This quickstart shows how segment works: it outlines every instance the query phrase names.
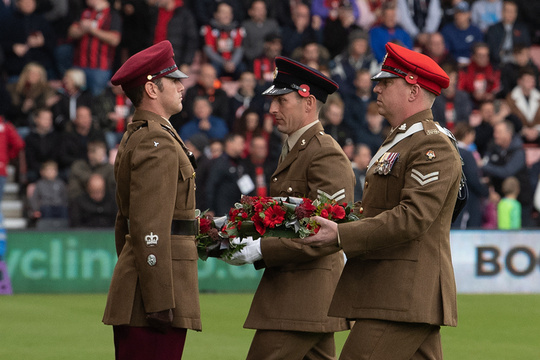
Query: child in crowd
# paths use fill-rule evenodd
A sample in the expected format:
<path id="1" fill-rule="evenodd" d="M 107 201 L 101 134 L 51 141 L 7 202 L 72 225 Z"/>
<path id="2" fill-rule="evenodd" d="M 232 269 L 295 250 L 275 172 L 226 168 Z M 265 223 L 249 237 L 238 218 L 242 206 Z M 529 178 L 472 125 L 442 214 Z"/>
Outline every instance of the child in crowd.
<path id="1" fill-rule="evenodd" d="M 517 199 L 520 192 L 520 184 L 516 177 L 508 177 L 503 181 L 502 190 L 504 197 L 498 202 L 497 208 L 498 228 L 507 230 L 512 229 L 521 229 L 521 205 Z"/>
<path id="2" fill-rule="evenodd" d="M 31 214 L 31 218 L 36 219 L 68 219 L 68 200 L 66 184 L 58 177 L 58 164 L 54 161 L 50 160 L 43 163 L 40 170 L 41 178 L 36 182 L 34 190 L 29 199 L 29 203 Z"/>

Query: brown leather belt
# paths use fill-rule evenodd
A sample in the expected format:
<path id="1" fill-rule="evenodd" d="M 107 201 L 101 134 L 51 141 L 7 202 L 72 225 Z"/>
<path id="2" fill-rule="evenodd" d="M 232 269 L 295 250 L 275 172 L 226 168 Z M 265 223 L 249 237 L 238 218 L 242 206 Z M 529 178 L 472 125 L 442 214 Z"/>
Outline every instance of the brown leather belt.
<path id="1" fill-rule="evenodd" d="M 187 220 L 181 220 L 173 219 L 171 226 L 171 235 L 192 235 L 196 236 L 199 232 L 199 223 L 197 219 Z"/>

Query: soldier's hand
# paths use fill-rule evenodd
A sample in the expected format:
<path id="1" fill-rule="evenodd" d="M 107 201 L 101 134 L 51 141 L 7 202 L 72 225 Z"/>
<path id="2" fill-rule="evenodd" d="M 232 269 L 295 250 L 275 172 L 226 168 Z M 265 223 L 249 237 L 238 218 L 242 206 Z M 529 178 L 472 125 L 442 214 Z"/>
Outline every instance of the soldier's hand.
<path id="1" fill-rule="evenodd" d="M 310 219 L 320 224 L 320 228 L 317 234 L 307 237 L 303 239 L 292 239 L 293 241 L 316 248 L 320 247 L 333 246 L 337 246 L 338 244 L 337 235 L 338 237 L 338 229 L 337 223 L 334 222 L 319 216 L 315 216 Z"/>
<path id="2" fill-rule="evenodd" d="M 165 333 L 172 327 L 173 315 L 172 309 L 163 310 L 163 311 L 147 313 L 146 318 L 150 326 L 161 333 Z"/>

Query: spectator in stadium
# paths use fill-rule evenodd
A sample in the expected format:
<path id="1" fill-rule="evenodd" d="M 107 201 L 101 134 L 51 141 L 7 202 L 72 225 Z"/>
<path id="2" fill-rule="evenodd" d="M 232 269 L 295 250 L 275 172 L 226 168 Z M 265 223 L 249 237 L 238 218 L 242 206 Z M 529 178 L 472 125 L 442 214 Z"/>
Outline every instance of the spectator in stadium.
<path id="1" fill-rule="evenodd" d="M 211 64 L 205 63 L 201 65 L 199 75 L 196 83 L 185 92 L 184 101 L 183 101 L 185 108 L 179 115 L 171 117 L 171 123 L 176 127 L 183 125 L 177 123 L 180 114 L 183 122 L 185 122 L 193 117 L 193 102 L 196 97 L 203 96 L 207 98 L 212 105 L 213 111 L 213 115 L 223 119 L 227 119 L 230 113 L 229 108 L 229 98 L 226 92 L 221 87 L 221 83 L 217 78 L 217 71 Z"/>
<path id="2" fill-rule="evenodd" d="M 327 18 L 323 29 L 323 45 L 328 49 L 331 58 L 333 58 L 345 51 L 350 44 L 349 37 L 351 33 L 356 31 L 361 30 L 356 23 L 353 6 L 351 6 L 351 2 L 347 1 L 337 7 L 337 16 Z M 352 4 L 356 4 L 354 1 Z"/>
<path id="3" fill-rule="evenodd" d="M 3 115 L 0 114 L 0 226 L 3 225 L 3 221 L 2 206 L 1 208 L 5 185 L 7 181 L 7 167 L 11 160 L 16 159 L 24 148 L 25 144 L 24 141 L 10 122 L 6 122 Z"/>
<path id="4" fill-rule="evenodd" d="M 424 47 L 427 43 L 429 35 L 438 31 L 442 16 L 442 12 L 441 5 L 439 0 L 432 0 L 428 1 L 422 0 L 397 0 L 396 4 L 399 24 L 410 36 L 418 47 Z"/>
<path id="5" fill-rule="evenodd" d="M 494 100 L 497 94 L 500 90 L 500 71 L 490 63 L 488 44 L 481 42 L 473 44 L 470 64 L 463 68 L 459 72 L 458 85 L 458 89 L 465 91 L 470 95 L 476 109 L 480 103 L 487 100 Z"/>
<path id="6" fill-rule="evenodd" d="M 210 141 L 207 136 L 201 133 L 199 133 L 192 136 L 188 139 L 184 140 L 186 146 L 193 154 L 196 160 L 196 164 L 197 164 L 195 180 L 196 188 L 196 208 L 202 211 L 209 209 L 206 203 L 206 198 L 204 195 L 206 192 L 206 183 L 211 165 L 211 160 L 208 154 Z"/>
<path id="7" fill-rule="evenodd" d="M 531 50 L 529 46 L 515 45 L 513 49 L 513 57 L 511 61 L 503 65 L 501 69 L 501 90 L 498 95 L 499 98 L 505 98 L 514 88 L 516 86 L 520 71 L 524 68 L 529 68 L 534 70 L 537 87 L 538 88 L 540 84 L 540 72 L 537 65 L 533 61 L 531 57 Z"/>
<path id="8" fill-rule="evenodd" d="M 355 23 L 359 16 L 359 11 L 356 2 L 347 0 L 311 0 L 311 8 L 312 16 L 317 19 L 317 21 L 321 23 L 323 28 L 331 21 L 336 20 L 340 15 L 340 11 L 344 9 L 351 11 L 350 15 L 352 16 L 351 23 Z"/>
<path id="9" fill-rule="evenodd" d="M 413 40 L 407 32 L 398 24 L 397 11 L 395 4 L 392 2 L 387 2 L 382 5 L 381 23 L 372 27 L 369 31 L 370 41 L 370 46 L 378 63 L 382 63 L 386 53 L 385 46 L 386 43 L 391 42 L 398 44 L 411 50 L 413 46 Z"/>
<path id="10" fill-rule="evenodd" d="M 447 63 L 454 63 L 457 65 L 456 61 L 449 52 L 446 46 L 444 38 L 440 32 L 435 32 L 428 35 L 427 41 L 423 50 L 422 53 L 430 57 L 441 66 Z"/>
<path id="11" fill-rule="evenodd" d="M 245 195 L 269 197 L 269 188 L 271 181 L 271 176 L 275 170 L 278 162 L 271 161 L 268 157 L 268 140 L 263 136 L 257 135 L 252 137 L 249 144 L 249 155 L 241 161 L 244 171 L 250 177 L 254 189 Z"/>
<path id="12" fill-rule="evenodd" d="M 9 82 L 15 82 L 25 66 L 30 63 L 37 63 L 44 67 L 49 78 L 54 78 L 55 74 L 54 55 L 55 38 L 54 33 L 48 21 L 40 14 L 36 12 L 36 0 L 14 0 L 15 10 L 0 23 L 0 43 L 5 53 L 5 60 L 3 65 L 3 69 L 8 77 Z"/>
<path id="13" fill-rule="evenodd" d="M 367 168 L 371 159 L 372 155 L 370 148 L 364 144 L 356 144 L 354 154 L 352 165 L 355 176 L 356 181 L 354 191 L 354 201 L 356 202 L 362 200 L 363 192 L 364 187 Z"/>
<path id="14" fill-rule="evenodd" d="M 498 228 L 502 230 L 516 230 L 521 229 L 521 215 L 522 209 L 521 204 L 517 199 L 520 192 L 520 183 L 516 177 L 511 176 L 503 180 L 502 187 L 502 191 L 504 195 L 499 202 L 497 206 L 497 218 Z"/>
<path id="15" fill-rule="evenodd" d="M 459 1 L 453 8 L 454 12 L 453 17 L 453 22 L 447 24 L 442 27 L 441 32 L 445 40 L 446 46 L 453 58 L 457 61 L 459 66 L 462 67 L 466 66 L 470 63 L 470 59 L 472 52 L 472 46 L 477 42 L 483 41 L 484 35 L 480 29 L 471 23 L 470 7 L 467 1 Z"/>
<path id="16" fill-rule="evenodd" d="M 179 129 L 179 134 L 182 139 L 189 139 L 194 135 L 200 133 L 205 134 L 210 139 L 223 139 L 229 131 L 227 124 L 224 119 L 212 115 L 212 105 L 208 99 L 204 97 L 196 97 L 193 104 L 194 117 Z"/>
<path id="17" fill-rule="evenodd" d="M 283 55 L 287 56 L 291 56 L 296 49 L 311 41 L 322 43 L 323 37 L 321 22 L 316 17 L 312 22 L 311 17 L 311 11 L 309 6 L 302 2 L 293 5 L 292 16 L 292 25 L 287 25 L 282 28 L 283 51 Z"/>
<path id="18" fill-rule="evenodd" d="M 281 30 L 277 21 L 274 19 L 267 17 L 267 7 L 264 0 L 253 0 L 248 10 L 249 19 L 247 19 L 242 22 L 242 26 L 245 31 L 245 37 L 243 43 L 245 60 L 248 65 L 252 64 L 254 60 L 263 54 L 264 44 L 266 37 L 271 34 L 279 34 Z"/>
<path id="19" fill-rule="evenodd" d="M 450 80 L 448 88 L 441 90 L 441 95 L 436 98 L 432 108 L 434 116 L 442 126 L 447 127 L 450 131 L 457 123 L 464 122 L 468 122 L 473 108 L 473 104 L 470 95 L 466 92 L 457 88 L 458 82 L 458 71 L 456 63 L 446 63 L 440 65 L 448 75 Z"/>
<path id="20" fill-rule="evenodd" d="M 373 99 L 368 105 L 366 113 L 366 126 L 364 126 L 363 131 L 360 132 L 356 143 L 360 143 L 365 144 L 370 148 L 372 154 L 376 154 L 377 151 L 382 144 L 387 135 L 386 122 L 383 116 L 378 113 L 377 106 L 377 102 Z"/>
<path id="21" fill-rule="evenodd" d="M 529 31 L 531 38 L 531 45 L 540 45 L 540 23 L 538 20 L 540 17 L 540 2 L 525 0 L 514 0 L 518 7 L 518 17 L 527 27 Z"/>
<path id="22" fill-rule="evenodd" d="M 521 221 L 523 227 L 527 227 L 531 226 L 532 222 L 531 216 L 532 212 L 532 206 L 533 190 L 532 190 L 522 141 L 520 136 L 514 132 L 514 125 L 509 121 L 502 121 L 494 125 L 493 134 L 493 142 L 488 148 L 484 157 L 484 165 L 481 170 L 488 176 L 495 189 L 500 196 L 504 196 L 502 189 L 502 184 L 505 179 L 511 176 L 515 176 L 519 180 L 520 188 L 520 192 L 517 198 L 522 207 L 522 212 Z"/>
<path id="23" fill-rule="evenodd" d="M 517 20 L 518 11 L 517 4 L 512 0 L 504 0 L 502 11 L 502 19 L 488 28 L 485 39 L 490 51 L 490 59 L 493 66 L 499 67 L 507 63 L 512 61 L 513 45 L 531 46 L 530 32 L 525 25 Z"/>
<path id="24" fill-rule="evenodd" d="M 114 194 L 116 187 L 116 182 L 114 176 L 114 170 L 113 166 L 109 161 L 106 144 L 100 140 L 92 140 L 88 142 L 87 149 L 87 156 L 85 159 L 81 159 L 74 161 L 71 167 L 67 184 L 68 184 L 68 192 L 69 200 L 73 201 L 80 195 L 84 193 L 88 180 L 92 174 L 96 173 L 101 175 L 104 179 L 107 187 L 107 192 L 110 196 Z"/>
<path id="25" fill-rule="evenodd" d="M 69 172 L 72 165 L 76 160 L 86 159 L 88 150 L 87 145 L 92 140 L 99 140 L 106 143 L 105 134 L 95 126 L 93 119 L 91 109 L 85 106 L 79 106 L 76 111 L 76 118 L 62 135 L 61 141 L 59 145 L 60 150 L 59 161 L 60 175 L 66 182 L 69 176 Z"/>
<path id="26" fill-rule="evenodd" d="M 112 150 L 118 145 L 130 121 L 130 117 L 134 111 L 133 105 L 120 86 L 116 86 L 110 83 L 100 95 L 96 97 L 91 108 L 98 128 L 105 132 L 105 136 L 107 141 L 107 147 Z"/>
<path id="27" fill-rule="evenodd" d="M 52 160 L 48 160 L 41 164 L 40 173 L 40 177 L 32 188 L 29 198 L 30 217 L 32 220 L 47 219 L 68 219 L 68 195 L 65 182 L 58 177 L 58 164 Z"/>
<path id="28" fill-rule="evenodd" d="M 7 85 L 7 89 L 10 95 L 11 105 L 6 112 L 6 118 L 12 123 L 23 138 L 29 133 L 32 125 L 31 120 L 31 115 L 34 110 L 45 107 L 51 107 L 59 100 L 54 91 L 47 81 L 47 77 L 45 69 L 37 63 L 32 62 L 26 65 L 18 78 L 17 82 Z"/>
<path id="29" fill-rule="evenodd" d="M 349 126 L 343 122 L 344 108 L 344 103 L 341 97 L 336 93 L 329 95 L 326 104 L 321 108 L 320 121 L 322 122 L 325 133 L 329 135 L 342 147 L 344 146 L 347 140 L 353 140 L 353 132 Z"/>
<path id="30" fill-rule="evenodd" d="M 169 40 L 172 44 L 175 56 L 175 60 L 180 70 L 188 75 L 196 53 L 199 48 L 199 34 L 195 18 L 188 6 L 183 0 L 167 0 L 158 2 L 157 14 L 154 14 L 151 20 L 151 28 L 153 35 L 153 45 L 165 40 Z"/>
<path id="31" fill-rule="evenodd" d="M 76 228 L 114 228 L 117 210 L 116 202 L 113 195 L 108 192 L 105 179 L 98 173 L 89 176 L 84 192 L 77 197 L 70 205 L 70 226 Z"/>
<path id="32" fill-rule="evenodd" d="M 118 12 L 122 19 L 122 39 L 115 52 L 115 67 L 124 62 L 127 58 L 149 46 L 152 45 L 155 25 L 153 22 L 157 19 L 159 10 L 157 0 L 130 0 L 128 1 L 112 1 L 113 6 Z M 193 31 L 197 34 L 197 27 L 194 23 L 189 29 Z M 159 4 L 168 3 L 168 1 L 165 2 L 159 1 Z M 164 28 L 168 24 L 164 20 Z"/>
<path id="33" fill-rule="evenodd" d="M 88 88 L 93 96 L 97 96 L 105 89 L 112 74 L 113 63 L 115 56 L 115 51 L 121 40 L 122 21 L 118 12 L 111 7 L 108 0 L 93 0 L 87 2 L 88 6 L 83 12 L 80 19 L 72 24 L 69 28 L 68 33 L 69 37 L 75 41 L 74 66 L 79 67 L 85 72 Z"/>
<path id="34" fill-rule="evenodd" d="M 477 0 L 472 3 L 471 8 L 471 23 L 477 26 L 482 32 L 486 33 L 489 27 L 494 24 L 499 22 L 502 16 L 503 0 Z"/>
<path id="35" fill-rule="evenodd" d="M 232 9 L 235 21 L 242 22 L 245 18 L 245 9 L 243 5 L 241 0 L 198 0 L 193 2 L 192 6 L 194 10 L 194 12 L 199 28 L 203 26 L 211 23 L 217 7 L 221 3 L 226 3 L 233 8 Z"/>
<path id="36" fill-rule="evenodd" d="M 245 37 L 245 31 L 243 27 L 239 26 L 238 22 L 234 19 L 232 6 L 225 1 L 217 4 L 217 7 L 213 17 L 208 25 L 203 25 L 201 29 L 201 35 L 203 39 L 203 51 L 209 62 L 213 65 L 217 72 L 217 77 L 231 77 L 236 80 L 241 72 L 246 68 L 243 62 L 244 52 L 243 42 Z"/>
<path id="37" fill-rule="evenodd" d="M 62 81 L 62 87 L 57 90 L 59 100 L 52 108 L 54 119 L 54 125 L 57 130 L 62 131 L 66 128 L 66 125 L 74 120 L 76 116 L 76 110 L 78 106 L 84 106 L 91 107 L 93 103 L 94 98 L 91 93 L 87 90 L 86 83 L 86 75 L 81 69 L 75 68 L 71 68 L 65 71 Z"/>
<path id="38" fill-rule="evenodd" d="M 252 72 L 246 71 L 241 74 L 238 82 L 239 86 L 237 91 L 230 99 L 230 105 L 229 107 L 231 112 L 227 120 L 228 120 L 227 125 L 229 129 L 233 129 L 235 127 L 235 123 L 241 118 L 243 113 L 249 108 L 257 110 L 261 117 L 265 107 L 266 99 L 256 91 L 257 84 L 255 76 Z M 250 141 L 247 138 L 246 141 Z M 273 65 L 273 58 L 272 63 Z"/>
<path id="39" fill-rule="evenodd" d="M 515 131 L 519 133 L 521 130 L 521 121 L 516 116 L 512 114 L 507 102 L 503 100 L 504 101 L 497 101 L 497 105 L 494 101 L 485 101 L 481 103 L 478 111 L 473 110 L 469 119 L 469 121 L 476 131 L 475 144 L 480 155 L 480 156 L 484 157 L 487 149 L 493 139 L 493 129 L 496 124 L 502 121 L 507 120 L 513 123 Z M 474 119 L 478 117 L 478 122 Z"/>
<path id="40" fill-rule="evenodd" d="M 508 104 L 512 113 L 520 119 L 522 124 L 521 132 L 520 132 L 525 143 L 540 144 L 540 92 L 536 87 L 536 72 L 531 68 L 523 68 L 520 73 L 516 86 L 506 98 Z"/>
<path id="41" fill-rule="evenodd" d="M 330 55 L 328 51 L 324 46 L 317 42 L 312 40 L 308 40 L 308 41 L 294 51 L 291 57 L 295 60 L 307 65 L 315 69 L 320 70 L 327 67 L 330 59 Z"/>
<path id="42" fill-rule="evenodd" d="M 206 185 L 206 193 L 202 196 L 206 195 L 206 202 L 211 212 L 216 216 L 223 216 L 228 214 L 230 209 L 240 198 L 245 191 L 239 187 L 239 181 L 245 174 L 244 168 L 241 164 L 241 155 L 244 149 L 244 139 L 240 134 L 229 133 L 223 141 L 224 145 L 222 154 L 217 160 L 213 161 L 208 177 Z"/>
<path id="43" fill-rule="evenodd" d="M 53 126 L 53 113 L 47 108 L 41 108 L 34 111 L 33 116 L 34 126 L 29 135 L 24 138 L 26 145 L 25 149 L 26 167 L 26 179 L 28 183 L 33 183 L 39 179 L 41 166 L 46 161 L 51 160 L 58 163 L 59 159 L 59 147 L 61 135 Z"/>
<path id="44" fill-rule="evenodd" d="M 361 134 L 367 126 L 366 115 L 369 103 L 375 100 L 375 95 L 372 90 L 373 86 L 370 70 L 366 69 L 361 69 L 355 73 L 354 82 L 354 86 L 355 90 L 354 94 L 348 96 L 344 96 L 345 107 L 344 118 L 344 123 L 348 125 L 353 131 L 353 138 L 357 143 Z"/>
<path id="45" fill-rule="evenodd" d="M 369 46 L 369 35 L 365 32 L 361 30 L 354 30 L 348 36 L 348 43 L 347 50 L 333 58 L 330 63 L 330 68 L 332 79 L 338 83 L 339 87 L 339 93 L 344 97 L 353 96 L 356 90 L 355 85 L 356 74 L 359 70 L 364 69 L 371 70 L 378 65 L 374 59 L 373 55 Z"/>
<path id="46" fill-rule="evenodd" d="M 249 107 L 235 123 L 233 128 L 233 132 L 239 134 L 243 136 L 245 140 L 245 145 L 244 150 L 241 156 L 243 158 L 248 158 L 251 147 L 251 140 L 256 136 L 260 136 L 264 137 L 267 142 L 269 139 L 269 134 L 263 129 L 262 125 L 261 116 L 258 110 Z"/>
<path id="47" fill-rule="evenodd" d="M 282 48 L 283 48 L 281 35 L 271 33 L 265 36 L 263 47 L 263 54 L 253 60 L 251 66 L 251 70 L 254 75 L 258 85 L 263 87 L 272 82 L 275 68 L 274 58 L 282 54 Z"/>
<path id="48" fill-rule="evenodd" d="M 463 171 L 467 179 L 467 184 L 469 192 L 467 202 L 462 211 L 452 225 L 453 228 L 463 229 L 472 228 L 481 228 L 484 210 L 483 205 L 484 200 L 487 200 L 490 194 L 490 190 L 479 169 L 480 157 L 474 149 L 475 129 L 466 122 L 458 122 L 452 131 L 458 142 L 458 148 L 463 161 Z"/>

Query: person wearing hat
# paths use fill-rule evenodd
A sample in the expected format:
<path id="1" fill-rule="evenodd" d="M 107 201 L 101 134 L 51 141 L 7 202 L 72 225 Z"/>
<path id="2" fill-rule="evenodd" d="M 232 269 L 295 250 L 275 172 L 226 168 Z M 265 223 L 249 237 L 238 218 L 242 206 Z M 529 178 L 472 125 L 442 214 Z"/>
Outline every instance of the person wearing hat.
<path id="1" fill-rule="evenodd" d="M 184 87 L 180 80 L 188 77 L 179 71 L 174 60 L 171 43 L 165 40 L 133 55 L 121 66 L 111 79 L 112 84 L 120 85 L 136 109 L 132 120 L 120 143 L 114 166 L 117 185 L 116 199 L 118 207 L 115 229 L 115 238 L 118 261 L 114 270 L 108 295 L 103 322 L 113 326 L 116 359 L 181 359 L 185 341 L 187 329 L 201 331 L 201 325 L 198 292 L 196 236 L 199 227 L 195 218 L 195 177 L 193 156 L 168 120 L 174 114 L 182 111 L 182 98 Z"/>
<path id="2" fill-rule="evenodd" d="M 248 244 L 230 260 L 223 259 L 234 265 L 255 263 L 256 268 L 266 268 L 256 292 L 244 328 L 257 329 L 246 359 L 253 360 L 278 359 L 288 360 L 315 359 L 335 359 L 334 332 L 349 329 L 345 319 L 328 317 L 327 313 L 332 295 L 343 267 L 344 257 L 338 247 L 317 249 L 297 244 L 290 239 L 278 238 L 264 238 L 255 240 L 249 239 L 242 241 Z M 271 96 L 270 114 L 275 116 L 278 130 L 286 136 L 283 154 L 270 180 L 269 196 L 283 196 L 306 197 L 315 200 L 319 194 L 324 194 L 340 203 L 353 201 L 354 191 L 354 175 L 350 162 L 336 141 L 329 135 L 324 133 L 322 125 L 318 119 L 320 108 L 330 94 L 337 90 L 337 84 L 316 70 L 286 57 L 275 57 L 276 69 L 273 84 L 262 94 Z"/>
<path id="3" fill-rule="evenodd" d="M 450 227 L 461 179 L 461 163 L 459 153 L 446 131 L 434 121 L 431 110 L 434 100 L 449 83 L 448 75 L 430 58 L 392 43 L 386 43 L 387 53 L 380 72 L 372 78 L 379 83 L 375 87 L 379 112 L 392 125 L 392 130 L 370 162 L 366 175 L 362 203 L 364 218 L 358 221 L 339 225 L 318 217 L 313 218 L 322 225 L 317 235 L 308 238 L 295 240 L 300 244 L 318 249 L 343 248 L 347 261 L 330 306 L 329 315 L 356 320 L 340 355 L 341 360 L 364 359 L 410 359 L 417 358 L 442 359 L 440 325 L 457 326 L 456 290 L 449 239 Z"/>

